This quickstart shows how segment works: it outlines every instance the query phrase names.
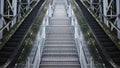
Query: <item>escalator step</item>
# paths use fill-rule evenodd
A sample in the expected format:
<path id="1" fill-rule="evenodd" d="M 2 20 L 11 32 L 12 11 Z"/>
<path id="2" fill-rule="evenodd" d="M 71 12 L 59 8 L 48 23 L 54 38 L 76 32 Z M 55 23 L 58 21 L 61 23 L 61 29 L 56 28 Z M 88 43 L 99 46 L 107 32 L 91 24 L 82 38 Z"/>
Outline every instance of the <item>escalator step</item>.
<path id="1" fill-rule="evenodd" d="M 118 64 L 119 63 L 120 65 L 120 58 L 119 57 L 117 58 L 113 58 L 113 62 L 114 61 Z"/>
<path id="2" fill-rule="evenodd" d="M 1 65 L 7 61 L 7 58 L 3 57 L 0 57 L 0 65 Z"/>
<path id="3" fill-rule="evenodd" d="M 120 52 L 111 52 L 107 53 L 109 54 L 111 58 L 115 58 L 120 57 Z"/>
<path id="4" fill-rule="evenodd" d="M 14 51 L 14 47 L 4 47 L 3 46 L 2 51 L 10 52 Z"/>
<path id="5" fill-rule="evenodd" d="M 23 37 L 22 34 L 20 35 L 15 35 L 11 37 L 14 39 L 20 39 L 20 41 Z"/>
<path id="6" fill-rule="evenodd" d="M 10 42 L 6 43 L 6 46 L 4 47 L 15 47 L 20 43 L 16 42 Z"/>
<path id="7" fill-rule="evenodd" d="M 12 52 L 6 52 L 0 51 L 0 56 L 3 57 L 7 58 L 10 57 L 11 53 Z"/>
<path id="8" fill-rule="evenodd" d="M 108 36 L 103 34 L 97 34 L 95 35 L 99 38 L 108 38 Z"/>
<path id="9" fill-rule="evenodd" d="M 119 51 L 117 47 L 105 47 L 106 51 L 111 52 L 115 52 Z"/>
<path id="10" fill-rule="evenodd" d="M 103 41 L 107 42 L 108 40 L 108 42 L 112 41 L 108 38 L 99 38 L 100 41 Z"/>
<path id="11" fill-rule="evenodd" d="M 21 38 L 13 38 L 15 39 L 12 38 L 8 41 L 10 42 L 14 42 L 12 43 L 16 42 L 20 42 L 21 40 Z"/>

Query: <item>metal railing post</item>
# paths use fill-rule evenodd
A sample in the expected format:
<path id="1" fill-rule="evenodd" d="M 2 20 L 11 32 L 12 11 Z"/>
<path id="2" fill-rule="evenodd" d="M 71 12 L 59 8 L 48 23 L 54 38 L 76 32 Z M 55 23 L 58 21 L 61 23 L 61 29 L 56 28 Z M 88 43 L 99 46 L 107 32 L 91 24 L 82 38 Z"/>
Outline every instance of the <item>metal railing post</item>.
<path id="1" fill-rule="evenodd" d="M 74 35 L 76 41 L 76 45 L 79 57 L 79 59 L 81 64 L 81 68 L 95 68 L 94 63 L 94 61 L 92 57 L 87 59 L 87 56 L 84 51 L 83 46 L 86 44 L 82 41 L 84 40 L 82 33 L 80 29 L 80 27 L 74 14 L 74 12 L 71 7 L 71 5 L 69 5 L 68 12 L 69 15 L 68 15 L 71 19 L 71 25 L 74 26 L 74 32 L 75 30 Z"/>

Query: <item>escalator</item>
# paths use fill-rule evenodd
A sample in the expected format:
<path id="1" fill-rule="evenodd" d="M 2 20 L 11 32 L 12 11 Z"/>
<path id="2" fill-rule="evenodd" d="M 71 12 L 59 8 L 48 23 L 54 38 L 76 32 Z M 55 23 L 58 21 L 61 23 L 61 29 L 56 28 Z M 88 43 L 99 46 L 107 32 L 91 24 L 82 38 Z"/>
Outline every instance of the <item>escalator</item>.
<path id="1" fill-rule="evenodd" d="M 0 66 L 2 66 L 2 68 L 7 68 L 5 67 L 9 68 L 13 68 L 15 64 L 15 61 L 16 63 L 18 56 L 19 58 L 19 55 L 24 47 L 23 45 L 22 47 L 22 42 L 23 42 L 29 29 L 32 25 L 35 18 L 36 18 L 37 14 L 38 13 L 40 8 L 44 1 L 45 0 L 40 0 L 38 4 L 36 5 L 28 16 L 23 22 L 20 26 L 16 31 L 12 37 L 8 40 L 2 48 L 1 50 L 0 48 Z"/>
<path id="2" fill-rule="evenodd" d="M 115 44 L 108 36 L 97 22 L 94 18 L 89 12 L 86 8 L 81 2 L 80 0 L 76 0 L 76 1 L 80 8 L 82 12 L 85 19 L 92 30 L 96 38 L 98 45 L 99 46 L 96 46 L 99 51 L 99 53 L 100 53 L 105 64 L 107 68 L 114 68 L 112 67 L 118 68 L 120 65 L 120 51 Z"/>

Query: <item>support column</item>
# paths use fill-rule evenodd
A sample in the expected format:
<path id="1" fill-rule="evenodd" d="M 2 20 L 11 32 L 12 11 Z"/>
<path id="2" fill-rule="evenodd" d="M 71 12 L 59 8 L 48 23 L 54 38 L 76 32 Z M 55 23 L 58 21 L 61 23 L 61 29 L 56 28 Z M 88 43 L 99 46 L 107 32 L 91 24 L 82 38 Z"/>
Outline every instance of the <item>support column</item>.
<path id="1" fill-rule="evenodd" d="M 99 17 L 101 21 L 103 21 L 102 18 L 102 14 L 101 16 L 102 10 L 102 6 L 101 1 L 103 4 L 102 0 L 99 0 L 100 5 L 99 6 L 100 10 Z"/>
<path id="2" fill-rule="evenodd" d="M 37 2 L 41 0 L 33 0 Z"/>
<path id="3" fill-rule="evenodd" d="M 17 13 L 17 0 L 13 0 L 12 2 L 13 12 L 13 16 L 16 16 Z M 16 24 L 16 19 L 18 18 L 15 17 L 13 21 L 12 27 L 14 24 Z"/>
<path id="4" fill-rule="evenodd" d="M 118 19 L 117 17 L 118 20 L 117 21 L 117 26 L 120 30 L 120 0 L 116 0 L 117 4 L 116 2 L 117 10 Z M 118 32 L 118 37 L 120 40 L 120 32 Z"/>
<path id="5" fill-rule="evenodd" d="M 4 0 L 0 0 L 0 30 L 3 26 L 3 19 L 2 21 L 3 16 L 2 18 L 3 12 L 4 4 Z M 3 35 L 3 31 L 0 31 L 0 39 L 2 39 Z"/>
<path id="6" fill-rule="evenodd" d="M 108 0 L 103 0 L 103 13 L 106 17 L 107 15 L 107 10 L 108 4 Z M 108 20 L 107 22 L 106 18 L 104 18 L 104 22 L 109 28 Z"/>
<path id="7" fill-rule="evenodd" d="M 27 11 L 30 7 L 30 0 L 27 0 Z"/>
<path id="8" fill-rule="evenodd" d="M 20 5 L 21 1 L 22 0 L 18 0 L 18 12 L 19 16 L 18 14 L 18 20 L 20 20 L 21 16 L 21 3 Z"/>
<path id="9" fill-rule="evenodd" d="M 93 1 L 93 0 L 90 0 L 90 7 L 94 12 Z"/>

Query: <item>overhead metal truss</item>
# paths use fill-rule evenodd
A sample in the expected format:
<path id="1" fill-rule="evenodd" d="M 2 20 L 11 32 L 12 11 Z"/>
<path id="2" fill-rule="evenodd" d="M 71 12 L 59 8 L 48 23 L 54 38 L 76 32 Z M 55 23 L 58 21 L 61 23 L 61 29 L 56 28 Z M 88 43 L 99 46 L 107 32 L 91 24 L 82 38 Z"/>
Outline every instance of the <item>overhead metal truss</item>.
<path id="1" fill-rule="evenodd" d="M 89 7 L 101 21 L 105 23 L 108 28 L 120 39 L 120 0 L 81 0 L 82 2 L 89 6 Z"/>
<path id="2" fill-rule="evenodd" d="M 24 17 L 29 10 L 32 6 L 33 5 L 38 1 L 40 0 L 0 0 L 0 39 L 2 39 L 4 34 L 6 34 L 12 29 L 15 24 L 23 18 L 24 18 Z"/>

